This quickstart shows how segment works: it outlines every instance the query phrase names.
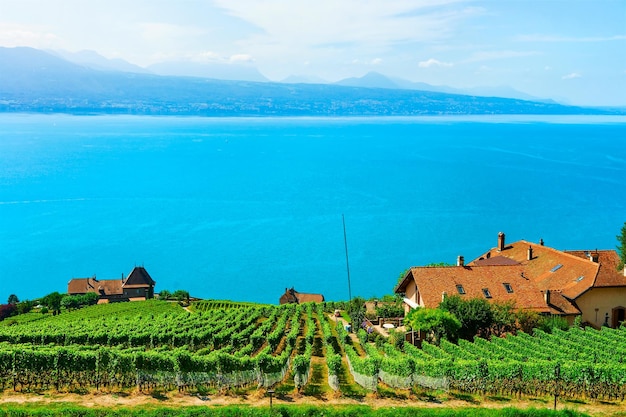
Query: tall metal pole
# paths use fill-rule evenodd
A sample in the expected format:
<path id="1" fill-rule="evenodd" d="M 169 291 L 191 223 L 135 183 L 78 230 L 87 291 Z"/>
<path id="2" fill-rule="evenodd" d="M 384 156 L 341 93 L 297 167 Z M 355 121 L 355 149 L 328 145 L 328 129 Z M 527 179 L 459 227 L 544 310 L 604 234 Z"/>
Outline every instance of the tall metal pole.
<path id="1" fill-rule="evenodd" d="M 343 212 L 342 215 L 343 228 L 344 236 L 344 242 L 346 258 L 347 276 L 348 282 L 348 286 L 349 298 L 350 304 L 352 299 L 351 294 L 350 274 L 349 263 L 348 252 L 347 239 L 345 222 L 345 218 Z"/>

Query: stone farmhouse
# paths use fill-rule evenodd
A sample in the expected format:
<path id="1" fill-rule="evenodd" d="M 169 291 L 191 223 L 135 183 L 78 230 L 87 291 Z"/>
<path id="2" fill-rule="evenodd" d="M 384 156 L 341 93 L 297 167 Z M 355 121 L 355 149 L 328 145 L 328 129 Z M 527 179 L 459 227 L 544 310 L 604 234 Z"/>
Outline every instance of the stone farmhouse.
<path id="1" fill-rule="evenodd" d="M 399 294 L 404 294 L 405 310 L 420 307 L 435 307 L 448 295 L 459 295 L 464 298 L 483 297 L 492 302 L 514 302 L 515 308 L 533 310 L 543 314 L 561 315 L 572 324 L 576 316 L 581 316 L 582 322 L 597 328 L 603 326 L 617 327 L 626 320 L 626 266 L 623 271 L 617 269 L 620 260 L 616 250 L 588 250 L 562 251 L 545 246 L 542 239 L 538 244 L 522 240 L 509 244 L 505 243 L 505 234 L 501 232 L 498 236 L 497 245 L 469 263 L 465 263 L 463 257 L 459 255 L 456 266 L 440 267 L 411 267 L 394 291 Z"/>
<path id="2" fill-rule="evenodd" d="M 279 300 L 279 304 L 295 303 L 299 304 L 307 302 L 324 302 L 324 296 L 320 294 L 315 294 L 299 293 L 293 287 L 290 289 L 286 288 L 285 293 L 281 296 Z"/>
<path id="3" fill-rule="evenodd" d="M 95 277 L 85 278 L 73 278 L 68 283 L 68 295 L 80 295 L 92 292 L 98 294 L 100 298 L 98 304 L 105 303 L 127 301 L 139 301 L 153 298 L 155 282 L 150 276 L 144 267 L 134 267 L 130 274 L 126 278 L 116 279 L 99 280 Z"/>

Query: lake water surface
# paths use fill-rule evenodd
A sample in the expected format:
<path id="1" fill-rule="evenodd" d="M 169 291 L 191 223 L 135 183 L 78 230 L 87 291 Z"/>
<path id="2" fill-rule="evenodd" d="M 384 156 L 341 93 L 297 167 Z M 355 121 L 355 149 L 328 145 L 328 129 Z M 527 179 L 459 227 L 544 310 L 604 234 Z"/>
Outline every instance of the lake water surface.
<path id="1" fill-rule="evenodd" d="M 411 266 L 437 262 L 454 263 L 458 254 L 468 261 L 495 245 L 498 231 L 506 232 L 507 240 L 545 241 L 546 245 L 561 249 L 614 249 L 618 232 L 626 220 L 626 117 L 500 117 L 225 119 L 157 117 L 0 115 L 0 303 L 13 293 L 24 299 L 66 290 L 71 277 L 117 278 L 142 264 L 157 282 L 156 291 L 186 289 L 198 297 L 276 303 L 287 286 L 299 291 L 321 293 L 329 300 L 348 299 L 342 219 L 345 215 L 353 295 L 378 296 L 391 292 L 401 272 Z"/>

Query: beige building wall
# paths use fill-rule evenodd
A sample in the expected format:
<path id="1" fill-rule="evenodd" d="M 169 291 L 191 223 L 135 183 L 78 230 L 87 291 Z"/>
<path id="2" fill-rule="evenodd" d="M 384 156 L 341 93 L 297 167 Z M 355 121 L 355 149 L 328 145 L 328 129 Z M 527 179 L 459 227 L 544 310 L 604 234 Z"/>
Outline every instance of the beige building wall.
<path id="1" fill-rule="evenodd" d="M 582 313 L 582 321 L 587 322 L 596 327 L 601 327 L 604 323 L 608 316 L 608 326 L 613 326 L 613 318 L 614 309 L 619 308 L 626 308 L 626 288 L 622 287 L 616 287 L 614 288 L 593 288 L 591 289 L 575 300 Z"/>
<path id="2" fill-rule="evenodd" d="M 423 305 L 417 286 L 412 279 L 407 285 L 405 291 L 405 298 L 406 298 L 423 307 Z M 411 307 L 405 303 L 404 306 L 406 314 L 411 310 Z"/>

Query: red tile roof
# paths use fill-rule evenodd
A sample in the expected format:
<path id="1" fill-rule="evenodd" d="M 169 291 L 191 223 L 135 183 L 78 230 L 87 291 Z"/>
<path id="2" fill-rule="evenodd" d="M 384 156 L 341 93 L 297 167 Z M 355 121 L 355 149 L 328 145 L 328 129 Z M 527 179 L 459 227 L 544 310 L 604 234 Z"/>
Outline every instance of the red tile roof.
<path id="1" fill-rule="evenodd" d="M 488 290 L 490 301 L 507 302 L 513 302 L 516 308 L 523 308 L 548 313 L 549 309 L 545 301 L 543 294 L 534 282 L 521 276 L 524 268 L 520 265 L 498 265 L 478 266 L 435 267 L 412 267 L 395 291 L 404 292 L 408 283 L 415 282 L 417 286 L 424 305 L 430 307 L 436 307 L 442 301 L 443 295 L 459 295 L 464 298 L 487 298 L 483 290 Z M 460 294 L 458 285 L 462 287 L 464 294 Z M 513 292 L 507 291 L 506 283 Z"/>
<path id="2" fill-rule="evenodd" d="M 595 254 L 597 255 L 599 269 L 593 287 L 609 287 L 626 286 L 626 277 L 623 270 L 618 270 L 618 266 L 620 263 L 620 258 L 616 251 L 612 250 L 599 250 L 587 251 L 580 250 L 576 251 L 564 251 L 567 253 L 584 259 L 588 259 Z"/>
<path id="3" fill-rule="evenodd" d="M 280 304 L 293 303 L 318 302 L 324 302 L 324 296 L 320 294 L 315 294 L 299 293 L 292 288 L 290 289 L 286 289 L 284 294 L 280 297 L 279 302 Z"/>
<path id="4" fill-rule="evenodd" d="M 68 284 L 68 294 L 85 294 L 90 292 L 94 292 L 101 295 L 119 295 L 123 294 L 122 281 L 121 279 L 113 280 L 98 280 L 94 277 L 90 278 L 73 278 Z"/>
<path id="5" fill-rule="evenodd" d="M 523 240 L 505 246 L 504 250 L 498 251 L 495 247 L 468 265 L 488 265 L 491 259 L 507 258 L 512 261 L 517 262 L 523 266 L 525 276 L 536 282 L 540 289 L 560 290 L 564 296 L 573 300 L 592 287 L 607 286 L 626 286 L 626 278 L 616 270 L 619 259 L 616 252 L 608 250 L 597 251 L 599 255 L 598 262 L 594 262 L 587 255 L 588 251 L 560 251 L 546 246 L 534 244 Z M 528 249 L 532 248 L 532 259 L 528 260 Z"/>
<path id="6" fill-rule="evenodd" d="M 550 313 L 556 315 L 577 315 L 581 314 L 581 312 L 576 305 L 566 298 L 563 295 L 560 291 L 552 290 L 549 295 L 550 302 L 549 305 L 550 309 Z"/>

